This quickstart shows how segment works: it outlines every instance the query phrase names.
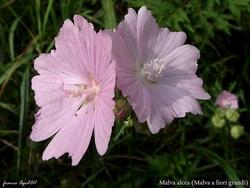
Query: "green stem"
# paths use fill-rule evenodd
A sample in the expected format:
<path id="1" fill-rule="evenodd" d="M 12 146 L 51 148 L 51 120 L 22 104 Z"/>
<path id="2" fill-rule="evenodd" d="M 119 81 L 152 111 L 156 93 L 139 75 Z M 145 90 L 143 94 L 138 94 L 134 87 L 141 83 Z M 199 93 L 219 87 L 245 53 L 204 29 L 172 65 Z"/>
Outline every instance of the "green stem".
<path id="1" fill-rule="evenodd" d="M 112 29 L 116 27 L 116 21 L 115 17 L 114 4 L 112 0 L 102 0 L 101 3 L 102 1 L 102 5 L 104 12 L 104 25 L 105 29 Z"/>

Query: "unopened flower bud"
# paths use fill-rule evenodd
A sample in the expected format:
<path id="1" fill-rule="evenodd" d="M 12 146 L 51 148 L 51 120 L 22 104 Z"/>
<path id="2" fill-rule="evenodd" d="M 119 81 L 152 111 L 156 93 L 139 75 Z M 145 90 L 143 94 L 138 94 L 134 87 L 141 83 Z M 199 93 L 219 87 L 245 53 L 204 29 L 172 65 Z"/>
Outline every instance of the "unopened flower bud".
<path id="1" fill-rule="evenodd" d="M 240 125 L 234 125 L 231 129 L 230 134 L 231 132 L 231 136 L 235 139 L 238 139 L 241 135 L 242 137 L 242 135 L 244 132 L 244 127 Z"/>
<path id="2" fill-rule="evenodd" d="M 117 118 L 122 119 L 127 119 L 125 118 L 129 116 L 131 112 L 131 108 L 127 101 L 124 99 L 119 99 L 116 101 L 116 105 L 114 111 Z"/>
<path id="3" fill-rule="evenodd" d="M 230 121 L 233 122 L 237 122 L 238 118 L 239 120 L 240 115 L 237 110 L 231 109 L 227 109 L 225 113 L 226 118 Z"/>
<path id="4" fill-rule="evenodd" d="M 238 109 L 238 97 L 235 95 L 229 92 L 224 90 L 220 95 L 218 95 L 216 102 L 217 105 L 223 108 Z"/>
<path id="5" fill-rule="evenodd" d="M 215 114 L 212 118 L 212 122 L 214 126 L 214 127 L 218 128 L 222 128 L 225 124 L 225 119 L 217 114 Z"/>
<path id="6" fill-rule="evenodd" d="M 215 113 L 215 115 L 216 115 L 222 118 L 225 117 L 225 109 L 221 108 L 218 108 Z"/>

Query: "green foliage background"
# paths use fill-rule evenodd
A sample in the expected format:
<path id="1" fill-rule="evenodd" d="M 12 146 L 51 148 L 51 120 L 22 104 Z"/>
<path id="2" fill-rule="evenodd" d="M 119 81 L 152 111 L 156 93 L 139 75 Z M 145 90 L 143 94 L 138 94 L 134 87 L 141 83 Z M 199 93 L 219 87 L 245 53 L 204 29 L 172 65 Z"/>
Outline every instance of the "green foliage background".
<path id="1" fill-rule="evenodd" d="M 217 179 L 226 180 L 250 180 L 250 139 L 249 135 L 250 115 L 249 103 L 250 87 L 249 73 L 250 53 L 249 47 L 250 19 L 250 0 L 115 0 L 79 0 L 75 1 L 65 0 L 52 1 L 26 0 L 1 0 L 0 7 L 0 157 L 0 184 L 5 180 L 10 181 L 37 179 L 39 187 L 158 187 L 159 179 L 180 180 L 202 179 L 213 180 Z M 33 68 L 32 62 L 41 52 L 49 52 L 54 46 L 54 39 L 66 18 L 72 19 L 74 14 L 80 14 L 92 22 L 97 29 L 112 28 L 123 19 L 129 6 L 136 9 L 145 4 L 150 9 L 160 25 L 174 31 L 186 31 L 188 38 L 187 43 L 193 44 L 201 50 L 201 58 L 199 62 L 198 75 L 204 79 L 204 86 L 212 97 L 210 101 L 200 102 L 203 109 L 204 116 L 189 115 L 185 118 L 177 119 L 158 134 L 152 136 L 148 131 L 146 125 L 137 122 L 133 113 L 127 121 L 117 120 L 113 130 L 111 141 L 107 153 L 102 157 L 98 156 L 93 142 L 78 166 L 72 168 L 70 160 L 66 155 L 57 160 L 53 159 L 45 162 L 41 160 L 42 153 L 49 140 L 39 143 L 33 143 L 29 138 L 34 119 L 33 115 L 37 109 L 33 99 L 34 94 L 30 87 L 30 78 L 36 74 Z M 235 140 L 230 136 L 229 125 L 217 130 L 211 123 L 211 119 L 216 109 L 215 103 L 216 96 L 224 89 L 231 91 L 239 96 L 240 104 L 240 118 L 239 123 L 245 127 L 245 133 L 240 139 Z M 117 99 L 121 97 L 117 94 Z"/>

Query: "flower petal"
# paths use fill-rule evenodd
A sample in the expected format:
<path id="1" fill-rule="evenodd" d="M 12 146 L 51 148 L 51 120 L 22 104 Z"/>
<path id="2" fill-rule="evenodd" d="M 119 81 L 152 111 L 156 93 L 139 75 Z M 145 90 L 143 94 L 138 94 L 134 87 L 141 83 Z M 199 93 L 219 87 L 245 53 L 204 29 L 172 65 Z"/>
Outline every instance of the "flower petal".
<path id="1" fill-rule="evenodd" d="M 71 117 L 73 117 L 75 113 L 81 104 L 81 100 L 76 100 L 74 101 L 70 99 L 65 99 L 61 101 L 56 103 L 49 103 L 41 108 L 38 112 L 36 116 L 36 121 L 33 127 L 32 128 L 32 132 L 30 136 L 30 138 L 34 141 L 41 141 L 46 139 L 52 136 L 57 132 L 70 121 Z"/>
<path id="2" fill-rule="evenodd" d="M 94 125 L 93 116 L 93 108 L 89 107 L 90 108 L 82 108 L 79 113 L 79 115 L 72 117 L 70 121 L 72 123 L 69 123 L 62 128 L 55 136 L 49 144 L 43 154 L 43 160 L 47 160 L 53 157 L 58 158 L 65 153 L 69 153 L 72 158 L 72 165 L 77 165 L 84 154 L 85 153 L 90 141 Z"/>
<path id="3" fill-rule="evenodd" d="M 150 129 L 153 134 L 157 133 L 161 128 L 165 127 L 165 123 L 169 124 L 174 120 L 172 119 L 180 117 L 184 117 L 187 112 L 192 112 L 190 113 L 196 114 L 201 113 L 201 110 L 199 105 L 196 100 L 192 97 L 187 94 L 189 93 L 185 91 L 178 88 L 166 85 L 162 85 L 158 84 L 156 85 L 152 84 L 151 87 L 150 91 L 152 107 L 150 115 L 147 121 Z"/>
<path id="4" fill-rule="evenodd" d="M 72 78 L 68 77 L 70 78 L 63 77 L 65 78 L 59 78 L 58 76 L 54 75 L 46 76 L 48 75 L 37 75 L 39 76 L 34 76 L 32 79 L 32 88 L 35 92 L 35 98 L 37 105 L 41 107 L 42 106 L 47 104 L 50 103 L 58 102 L 64 98 L 67 97 L 66 93 L 66 89 L 71 90 L 69 89 L 73 89 L 76 87 L 75 85 L 81 84 L 85 82 Z"/>
<path id="5" fill-rule="evenodd" d="M 112 38 L 113 43 L 113 47 L 112 49 L 115 59 L 118 59 L 117 63 L 120 64 L 116 67 L 122 66 L 126 66 L 128 68 L 130 68 L 134 66 L 132 65 L 138 64 L 139 66 L 138 55 L 138 51 L 136 43 L 137 43 L 137 15 L 136 13 L 133 9 L 129 8 L 128 13 L 125 17 L 125 19 L 118 25 L 117 29 L 114 34 L 110 32 L 109 33 Z"/>
<path id="6" fill-rule="evenodd" d="M 190 112 L 194 114 L 201 113 L 200 107 L 195 99 L 191 96 L 190 96 L 188 92 L 179 88 L 167 85 L 159 84 L 157 86 L 153 86 L 151 90 L 152 101 L 156 102 L 159 106 L 159 108 L 164 107 L 171 107 L 172 111 L 174 117 L 184 117 L 186 112 Z"/>
<path id="7" fill-rule="evenodd" d="M 106 35 L 102 32 L 97 33 L 93 32 L 89 32 L 87 38 L 85 35 L 87 34 L 81 33 L 80 36 L 81 38 L 84 42 L 83 51 L 84 49 L 86 55 L 84 58 L 83 62 L 90 73 L 90 77 L 94 78 L 98 83 L 102 80 L 103 74 L 108 68 L 111 62 L 111 58 L 112 42 L 111 38 L 107 35 Z"/>
<path id="8" fill-rule="evenodd" d="M 176 48 L 184 44 L 186 39 L 186 34 L 183 32 L 171 32 L 166 28 L 159 28 L 158 24 L 157 24 L 155 19 L 152 15 L 151 11 L 147 10 L 146 6 L 142 6 L 138 12 L 137 31 L 137 35 L 138 47 L 143 63 L 146 63 L 156 58 L 163 58 L 169 53 Z"/>
<path id="9" fill-rule="evenodd" d="M 198 99 L 209 99 L 210 97 L 204 89 L 202 88 L 203 82 L 201 79 L 194 74 L 192 73 L 190 73 L 184 70 L 181 70 L 172 68 L 168 70 L 167 70 L 165 74 L 166 76 L 159 81 L 159 83 L 167 85 L 174 87 L 176 87 L 182 90 L 187 91 L 190 95 L 191 96 Z"/>
<path id="10" fill-rule="evenodd" d="M 100 83 L 101 87 L 99 93 L 99 97 L 103 99 L 104 100 L 109 100 L 113 98 L 115 93 L 110 91 L 114 91 L 116 78 L 115 69 L 115 62 L 112 62 L 109 66 L 105 71 L 105 72 L 102 76 Z"/>
<path id="11" fill-rule="evenodd" d="M 156 105 L 157 104 L 153 104 L 151 108 L 151 112 L 148 118 L 147 119 L 148 126 L 151 132 L 151 133 L 155 134 L 159 132 L 160 129 L 165 127 L 166 124 L 164 116 L 163 116 Z M 166 115 L 169 115 L 169 113 L 166 113 Z M 172 119 L 172 116 L 171 117 Z"/>
<path id="12" fill-rule="evenodd" d="M 72 165 L 77 165 L 86 151 L 89 145 L 92 135 L 94 127 L 95 119 L 94 112 L 94 108 L 92 107 L 84 114 L 85 118 L 82 120 L 78 126 L 77 130 L 76 130 L 74 135 L 69 146 L 69 155 L 72 156 Z M 78 113 L 80 114 L 78 115 L 83 115 L 83 114 Z"/>
<path id="13" fill-rule="evenodd" d="M 147 61 L 150 59 L 152 59 L 151 56 L 154 55 L 152 50 L 151 47 L 152 45 L 155 46 L 156 39 L 159 32 L 159 28 L 156 22 L 155 17 L 154 19 L 150 11 L 144 6 L 140 8 L 138 12 L 137 31 L 137 45 L 139 50 L 139 54 L 142 61 Z M 145 63 L 147 62 L 142 62 Z"/>
<path id="14" fill-rule="evenodd" d="M 151 107 L 151 101 L 150 96 L 146 88 L 142 87 L 140 92 L 139 90 L 136 96 L 129 96 L 128 99 L 129 103 L 131 104 L 133 109 L 136 113 L 137 117 L 140 123 L 141 122 L 147 121 L 146 120 L 152 110 L 150 107 Z"/>
<path id="15" fill-rule="evenodd" d="M 190 73 L 195 73 L 197 69 L 197 61 L 200 57 L 200 53 L 198 49 L 196 47 L 187 44 L 177 48 L 167 55 L 164 59 L 165 61 L 166 71 L 171 70 L 171 68 L 182 70 L 184 70 Z"/>
<path id="16" fill-rule="evenodd" d="M 76 24 L 74 25 L 70 20 L 66 20 L 63 25 L 58 35 L 55 39 L 55 43 L 56 49 L 55 54 L 50 54 L 52 55 L 57 59 L 57 63 L 56 61 L 57 66 L 61 66 L 65 69 L 76 77 L 79 77 L 83 79 L 88 80 L 89 78 L 89 70 L 85 67 L 85 63 L 84 63 L 86 55 L 85 45 L 84 47 L 85 39 L 89 34 L 90 33 L 95 33 L 94 29 L 92 24 L 87 24 L 84 19 L 85 18 L 80 19 L 78 15 L 75 18 Z M 84 35 L 86 37 L 80 37 L 80 35 Z M 80 30 L 83 29 L 85 30 Z"/>
<path id="17" fill-rule="evenodd" d="M 167 56 L 170 52 L 184 44 L 186 40 L 186 34 L 183 32 L 171 32 L 166 28 L 160 28 L 159 32 L 155 41 L 154 45 L 150 46 L 150 48 L 154 51 L 157 56 L 153 58 L 157 58 L 157 57 L 161 59 Z"/>
<path id="18" fill-rule="evenodd" d="M 78 61 L 74 59 L 74 54 L 68 55 L 68 53 L 62 54 L 59 55 L 58 50 L 57 51 L 53 51 L 52 50 L 50 54 L 41 54 L 39 57 L 35 59 L 34 63 L 34 67 L 35 69 L 40 75 L 52 77 L 53 79 L 58 78 L 56 79 L 62 81 L 60 82 L 72 83 L 76 84 L 80 82 L 82 83 L 89 84 L 88 81 L 88 73 L 84 72 L 79 72 L 79 69 L 83 67 L 72 66 L 74 65 L 72 64 L 77 64 Z M 79 64 L 83 64 L 80 61 Z"/>
<path id="19" fill-rule="evenodd" d="M 108 144 L 110 139 L 112 128 L 114 121 L 115 117 L 113 112 L 114 102 L 113 100 L 108 103 L 100 99 L 95 107 L 95 125 L 94 129 L 95 137 L 95 142 L 97 150 L 100 155 L 103 155 L 106 151 L 108 147 Z"/>

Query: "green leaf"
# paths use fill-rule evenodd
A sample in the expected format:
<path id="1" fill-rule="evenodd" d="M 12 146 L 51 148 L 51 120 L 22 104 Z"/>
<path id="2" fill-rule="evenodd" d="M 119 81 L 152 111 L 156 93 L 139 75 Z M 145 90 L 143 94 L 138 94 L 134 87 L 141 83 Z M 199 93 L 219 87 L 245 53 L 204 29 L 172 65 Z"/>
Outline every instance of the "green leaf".
<path id="1" fill-rule="evenodd" d="M 240 19 L 241 13 L 241 11 L 244 9 L 242 8 L 248 6 L 249 2 L 249 0 L 232 0 L 228 2 L 229 4 L 229 9 L 234 16 L 238 18 L 236 19 Z"/>

